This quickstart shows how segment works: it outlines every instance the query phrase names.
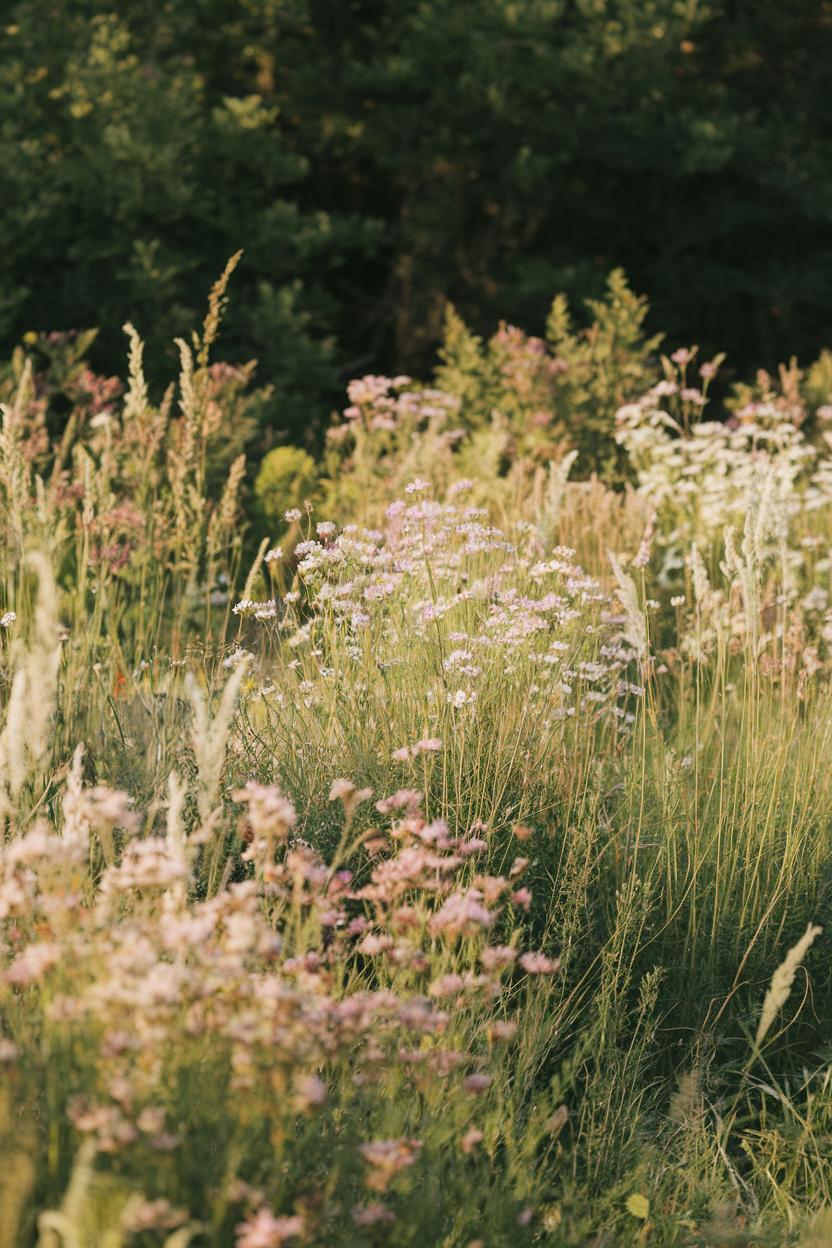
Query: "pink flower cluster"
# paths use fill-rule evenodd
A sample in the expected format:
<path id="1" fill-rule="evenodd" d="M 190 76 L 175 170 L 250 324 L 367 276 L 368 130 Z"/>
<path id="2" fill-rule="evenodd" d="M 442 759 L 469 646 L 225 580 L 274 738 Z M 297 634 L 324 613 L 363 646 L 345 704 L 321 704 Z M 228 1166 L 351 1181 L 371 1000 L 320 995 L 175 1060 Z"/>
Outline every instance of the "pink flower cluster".
<path id="1" fill-rule="evenodd" d="M 528 862 L 518 857 L 505 876 L 478 869 L 487 843 L 473 831 L 455 836 L 444 821 L 424 818 L 419 792 L 404 789 L 375 803 L 383 824 L 360 836 L 350 864 L 327 864 L 314 849 L 293 838 L 296 808 L 277 788 L 252 781 L 234 792 L 248 878 L 222 882 L 215 894 L 199 898 L 192 877 L 205 837 L 188 837 L 172 816 L 166 834 L 144 835 L 123 793 L 81 787 L 77 769 L 65 795 L 60 833 L 42 821 L 0 850 L 0 1020 L 26 1019 L 25 1043 L 0 1033 L 5 1068 L 25 1062 L 33 1037 L 45 1035 L 71 1057 L 62 1077 L 63 1105 L 52 1105 L 98 1153 L 118 1155 L 123 1172 L 147 1156 L 163 1159 L 186 1149 L 189 1127 L 176 1103 L 176 1086 L 202 1072 L 203 1096 L 231 1134 L 258 1122 L 284 1160 L 273 1192 L 255 1188 L 246 1177 L 244 1148 L 228 1181 L 228 1200 L 240 1206 L 236 1248 L 269 1248 L 309 1237 L 323 1210 L 294 1204 L 291 1141 L 302 1121 L 318 1114 L 347 1115 L 355 1102 L 358 1124 L 368 1119 L 367 1096 L 383 1099 L 385 1087 L 454 1084 L 466 1101 L 487 1104 L 495 1076 L 489 1065 L 523 1022 L 517 1008 L 517 980 L 525 975 L 530 986 L 558 970 L 555 959 L 491 941 L 500 918 L 531 897 L 516 885 Z M 383 1196 L 418 1162 L 423 1143 L 417 1135 L 366 1137 L 344 1159 L 344 1197 L 357 1174 L 368 1194 Z M 128 1205 L 126 1230 L 176 1227 L 199 1212 L 152 1190 Z M 343 804 L 347 818 L 370 794 L 344 778 L 334 780 L 330 798 Z M 389 1223 L 393 1212 L 373 1202 L 352 1208 L 356 1227 Z M 432 753 L 441 743 L 426 737 L 418 747 Z M 478 1128 L 472 1125 L 465 1145 L 473 1148 Z"/>

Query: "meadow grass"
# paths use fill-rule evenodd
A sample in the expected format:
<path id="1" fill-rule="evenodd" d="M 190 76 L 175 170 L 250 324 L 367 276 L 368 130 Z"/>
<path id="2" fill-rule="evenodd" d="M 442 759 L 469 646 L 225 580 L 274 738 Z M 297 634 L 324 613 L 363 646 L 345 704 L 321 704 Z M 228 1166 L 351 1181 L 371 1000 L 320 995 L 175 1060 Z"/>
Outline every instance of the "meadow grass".
<path id="1" fill-rule="evenodd" d="M 620 416 L 621 444 L 632 449 L 636 485 L 616 492 L 598 482 L 569 483 L 569 467 L 478 457 L 440 431 L 455 403 L 373 378 L 351 394 L 365 431 L 355 477 L 346 459 L 319 509 L 290 509 L 278 531 L 242 530 L 242 466 L 223 440 L 223 380 L 210 361 L 226 279 L 222 279 L 201 336 L 181 349 L 180 382 L 157 406 L 149 400 L 135 331 L 122 406 L 78 413 L 58 439 L 44 443 L 32 371 L 24 367 L 4 409 L 0 464 L 6 530 L 0 571 L 2 676 L 0 918 L 0 1245 L 382 1245 L 827 1243 L 832 1190 L 831 992 L 824 926 L 832 882 L 832 722 L 829 686 L 832 505 L 823 455 L 773 411 L 729 434 L 658 416 L 669 381 Z M 497 420 L 473 432 L 480 449 L 502 434 Z"/>

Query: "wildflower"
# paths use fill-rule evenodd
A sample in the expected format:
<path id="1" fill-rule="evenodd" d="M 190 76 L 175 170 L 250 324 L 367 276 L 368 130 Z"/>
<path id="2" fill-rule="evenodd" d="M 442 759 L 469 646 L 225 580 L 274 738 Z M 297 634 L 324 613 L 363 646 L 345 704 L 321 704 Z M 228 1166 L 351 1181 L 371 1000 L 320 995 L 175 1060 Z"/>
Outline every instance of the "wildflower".
<path id="1" fill-rule="evenodd" d="M 223 661 L 223 668 L 229 669 L 233 668 L 240 664 L 248 664 L 253 662 L 254 656 L 248 651 L 240 647 L 236 647 Z"/>
<path id="2" fill-rule="evenodd" d="M 7 982 L 17 986 L 23 986 L 41 980 L 44 976 L 57 962 L 60 956 L 60 949 L 55 943 L 47 942 L 31 943 L 12 963 L 5 976 Z"/>
<path id="3" fill-rule="evenodd" d="M 373 933 L 368 933 L 360 943 L 358 947 L 359 952 L 371 956 L 376 956 L 389 950 L 393 945 L 393 939 L 388 935 L 381 935 Z"/>
<path id="4" fill-rule="evenodd" d="M 394 1177 L 403 1170 L 414 1164 L 422 1145 L 420 1141 L 413 1139 L 401 1139 L 378 1140 L 363 1144 L 359 1150 L 368 1167 L 368 1172 L 364 1182 L 372 1190 L 380 1193 L 386 1191 Z"/>
<path id="5" fill-rule="evenodd" d="M 452 996 L 457 996 L 465 989 L 465 982 L 461 976 L 457 974 L 445 974 L 431 984 L 428 990 L 429 994 L 434 997 L 440 999 Z"/>
<path id="6" fill-rule="evenodd" d="M 670 380 L 664 379 L 654 385 L 650 393 L 658 398 L 671 396 L 677 393 L 678 387 L 676 383 Z M 628 405 L 628 409 L 622 408 L 620 412 L 625 412 L 625 410 L 630 410 L 637 416 L 641 416 L 641 409 L 636 405 Z"/>
<path id="7" fill-rule="evenodd" d="M 494 916 L 482 903 L 482 894 L 478 889 L 470 888 L 465 893 L 457 892 L 447 898 L 440 909 L 430 920 L 430 930 L 435 933 L 442 932 L 452 935 L 473 934 L 477 929 L 490 927 L 494 920 Z"/>
<path id="8" fill-rule="evenodd" d="M 295 1081 L 295 1095 L 293 1101 L 294 1107 L 300 1112 L 306 1112 L 310 1109 L 323 1105 L 326 1100 L 326 1088 L 321 1079 L 314 1075 L 304 1075 Z"/>
<path id="9" fill-rule="evenodd" d="M 476 691 L 467 691 L 463 689 L 458 689 L 454 692 L 449 691 L 447 695 L 447 700 L 450 705 L 457 709 L 473 704 L 476 700 Z"/>
<path id="10" fill-rule="evenodd" d="M 345 800 L 351 797 L 356 791 L 356 785 L 350 780 L 341 778 L 333 781 L 330 788 L 329 797 L 329 801 L 340 800 Z"/>
<path id="11" fill-rule="evenodd" d="M 469 1155 L 484 1139 L 484 1133 L 477 1128 L 471 1127 L 462 1138 L 460 1142 L 462 1150 L 465 1155 Z"/>
<path id="12" fill-rule="evenodd" d="M 555 972 L 559 967 L 559 961 L 550 959 L 541 952 L 534 951 L 522 954 L 519 960 L 522 967 L 528 974 L 547 974 Z"/>
<path id="13" fill-rule="evenodd" d="M 264 562 L 268 564 L 279 561 L 283 558 L 283 552 L 282 547 L 278 546 L 269 550 L 264 557 Z"/>
<path id="14" fill-rule="evenodd" d="M 463 1080 L 463 1087 L 465 1091 L 472 1093 L 476 1095 L 483 1093 L 489 1088 L 493 1080 L 491 1076 L 485 1073 L 476 1073 L 468 1076 Z"/>
<path id="15" fill-rule="evenodd" d="M 123 1229 L 133 1234 L 139 1234 L 146 1231 L 173 1229 L 188 1221 L 188 1215 L 186 1211 L 174 1208 L 167 1199 L 149 1200 L 140 1198 L 136 1201 L 128 1201 L 121 1218 Z"/>
<path id="16" fill-rule="evenodd" d="M 459 842 L 457 851 L 461 857 L 469 857 L 484 852 L 488 847 L 487 842 L 481 838 L 473 837 Z"/>
<path id="17" fill-rule="evenodd" d="M 7 629 L 14 623 L 17 617 L 15 611 L 6 611 L 0 618 L 0 627 Z"/>
<path id="18" fill-rule="evenodd" d="M 281 1248 L 287 1241 L 302 1235 L 304 1231 L 304 1219 L 298 1215 L 276 1217 L 268 1207 L 264 1207 L 251 1217 L 236 1227 L 236 1248 Z"/>
<path id="19" fill-rule="evenodd" d="M 480 953 L 480 961 L 486 972 L 513 964 L 517 958 L 517 951 L 508 946 L 488 946 Z"/>
<path id="20" fill-rule="evenodd" d="M 417 810 L 421 804 L 423 795 L 419 790 L 402 789 L 389 796 L 376 802 L 376 810 L 382 814 L 388 814 L 396 810 L 406 809 L 411 812 Z"/>
<path id="21" fill-rule="evenodd" d="M 680 347 L 671 354 L 671 360 L 678 365 L 683 368 L 692 360 L 698 351 L 698 347 L 694 346 L 690 348 Z"/>
<path id="22" fill-rule="evenodd" d="M 266 786 L 250 780 L 243 788 L 232 791 L 232 796 L 235 801 L 247 806 L 248 820 L 251 837 L 282 841 L 286 839 L 289 829 L 294 826 L 297 816 L 294 806 L 280 791 L 276 786 Z"/>
<path id="23" fill-rule="evenodd" d="M 287 523 L 295 523 L 301 520 L 302 512 L 297 508 L 291 508 L 284 513 L 284 518 Z"/>

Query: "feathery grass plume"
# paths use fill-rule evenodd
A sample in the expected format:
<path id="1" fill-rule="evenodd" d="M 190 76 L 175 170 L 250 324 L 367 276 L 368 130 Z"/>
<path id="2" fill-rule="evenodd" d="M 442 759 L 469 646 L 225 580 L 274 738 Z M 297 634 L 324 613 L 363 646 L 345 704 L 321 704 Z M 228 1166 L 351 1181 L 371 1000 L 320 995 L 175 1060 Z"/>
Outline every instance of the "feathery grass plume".
<path id="1" fill-rule="evenodd" d="M 50 744 L 50 727 L 56 708 L 60 646 L 58 640 L 57 593 L 50 563 L 42 553 L 32 552 L 26 560 L 37 573 L 38 587 L 31 636 L 12 656 L 13 674 L 5 723 L 0 739 L 0 817 L 9 815 L 27 780 L 34 778 Z"/>
<path id="2" fill-rule="evenodd" d="M 578 457 L 578 451 L 572 450 L 559 462 L 551 462 L 549 466 L 548 477 L 537 505 L 536 527 L 538 540 L 543 550 L 548 550 L 554 540 L 562 509 L 570 472 Z"/>
<path id="3" fill-rule="evenodd" d="M 128 368 L 128 384 L 123 406 L 121 424 L 122 451 L 120 467 L 126 481 L 130 481 L 139 498 L 147 499 L 158 484 L 158 466 L 156 458 L 168 428 L 174 391 L 173 383 L 167 390 L 160 406 L 156 407 L 150 402 L 143 366 L 144 344 L 133 325 L 129 321 L 123 328 L 129 339 Z"/>
<path id="4" fill-rule="evenodd" d="M 633 568 L 644 569 L 649 563 L 656 531 L 656 511 L 650 511 L 638 551 L 632 561 Z"/>
<path id="5" fill-rule="evenodd" d="M 177 903 L 184 903 L 186 896 L 186 880 L 190 879 L 194 856 L 197 851 L 195 847 L 189 846 L 186 835 L 184 821 L 184 810 L 186 791 L 178 775 L 172 771 L 168 778 L 168 796 L 166 816 L 166 839 L 173 856 L 178 856 L 185 867 L 182 879 L 176 882 L 172 888 L 172 898 Z"/>
<path id="6" fill-rule="evenodd" d="M 698 607 L 703 608 L 706 604 L 710 594 L 710 584 L 707 570 L 698 547 L 694 542 L 691 546 L 690 559 L 690 565 L 692 576 L 695 601 Z"/>
<path id="7" fill-rule="evenodd" d="M 809 924 L 803 936 L 788 952 L 785 959 L 775 971 L 765 997 L 755 1038 L 755 1048 L 759 1048 L 781 1009 L 789 997 L 797 970 L 815 939 L 823 931 L 820 926 Z"/>
<path id="8" fill-rule="evenodd" d="M 244 251 L 238 250 L 229 259 L 222 273 L 210 291 L 208 312 L 204 321 L 201 342 L 198 343 L 197 360 L 203 370 L 207 365 L 211 347 L 217 338 L 225 305 L 226 290 L 231 277 L 242 257 Z"/>
<path id="9" fill-rule="evenodd" d="M 144 343 L 132 323 L 127 321 L 122 329 L 129 339 L 128 368 L 128 388 L 124 403 L 124 414 L 126 418 L 137 416 L 144 412 L 148 404 L 148 391 L 143 369 Z"/>
<path id="10" fill-rule="evenodd" d="M 108 1248 L 122 1248 L 126 1238 L 123 1222 L 123 1214 L 130 1198 L 129 1190 L 114 1177 L 97 1172 L 95 1168 L 96 1147 L 93 1140 L 87 1139 L 79 1148 L 64 1199 L 59 1210 L 48 1210 L 39 1215 L 37 1248 L 92 1248 L 93 1244 Z"/>
<path id="11" fill-rule="evenodd" d="M 208 702 L 195 677 L 189 672 L 186 676 L 186 688 L 193 710 L 194 717 L 191 737 L 198 774 L 197 804 L 201 821 L 205 826 L 215 808 L 219 792 L 221 776 L 225 760 L 226 748 L 238 693 L 246 671 L 246 665 L 241 663 L 234 668 L 223 689 L 216 715 L 211 717 Z"/>
<path id="12" fill-rule="evenodd" d="M 633 650 L 640 663 L 645 662 L 649 654 L 649 645 L 644 615 L 638 601 L 638 594 L 634 581 L 623 569 L 617 556 L 608 550 L 608 556 L 618 587 L 619 598 L 624 612 L 624 626 L 622 632 L 623 638 Z"/>
<path id="13" fill-rule="evenodd" d="M 756 654 L 759 628 L 760 590 L 759 565 L 756 558 L 756 548 L 754 540 L 754 529 L 751 522 L 751 514 L 749 510 L 746 521 L 741 554 L 736 547 L 733 530 L 727 527 L 724 532 L 724 558 L 720 566 L 723 573 L 730 582 L 739 585 L 741 595 L 746 635 L 749 641 L 752 654 Z"/>
<path id="14" fill-rule="evenodd" d="M 746 631 L 753 653 L 757 653 L 759 636 L 762 580 L 762 571 L 771 554 L 770 541 L 774 537 L 782 547 L 784 525 L 787 521 L 782 503 L 777 497 L 774 471 L 769 467 L 756 482 L 748 502 L 740 552 L 736 548 L 733 531 L 729 526 L 724 532 L 725 558 L 721 565 L 722 572 L 740 587 Z"/>
<path id="15" fill-rule="evenodd" d="M 207 579 L 211 584 L 220 570 L 219 561 L 221 556 L 233 542 L 236 535 L 239 531 L 239 495 L 245 471 L 246 461 L 245 455 L 241 452 L 232 463 L 218 504 L 212 512 L 208 520 L 206 542 Z"/>
<path id="16" fill-rule="evenodd" d="M 89 837 L 89 825 L 83 814 L 82 806 L 84 745 L 79 742 L 74 751 L 72 761 L 67 773 L 61 803 L 63 825 L 62 830 L 65 837 L 84 839 Z"/>
<path id="17" fill-rule="evenodd" d="M 168 797 L 166 821 L 166 833 L 172 843 L 180 846 L 184 844 L 185 836 L 183 822 L 183 814 L 185 798 L 185 789 L 176 772 L 171 772 L 168 778 Z"/>
<path id="18" fill-rule="evenodd" d="M 0 489 L 3 502 L 5 539 L 18 558 L 23 544 L 25 510 L 30 501 L 31 489 L 31 467 L 23 451 L 24 416 L 33 395 L 33 378 L 31 360 L 26 360 L 12 404 L 0 404 Z"/>
<path id="19" fill-rule="evenodd" d="M 701 1083 L 699 1071 L 695 1069 L 681 1073 L 679 1077 L 677 1087 L 671 1098 L 668 1115 L 673 1123 L 680 1126 L 687 1124 L 697 1116 L 701 1110 Z"/>

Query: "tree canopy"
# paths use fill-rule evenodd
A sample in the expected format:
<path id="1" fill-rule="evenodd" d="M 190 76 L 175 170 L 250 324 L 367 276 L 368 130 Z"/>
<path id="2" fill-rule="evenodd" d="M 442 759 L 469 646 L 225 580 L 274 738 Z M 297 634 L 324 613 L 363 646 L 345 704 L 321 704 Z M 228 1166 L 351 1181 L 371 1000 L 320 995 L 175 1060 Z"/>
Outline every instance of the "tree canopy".
<path id="1" fill-rule="evenodd" d="M 669 339 L 725 348 L 739 370 L 794 353 L 807 358 L 832 339 L 832 98 L 827 77 L 832 51 L 832 6 L 825 0 L 710 0 L 205 0 L 49 0 L 11 5 L 0 38 L 0 152 L 4 173 L 0 231 L 0 345 L 7 349 L 27 331 L 107 325 L 96 346 L 99 366 L 114 367 L 124 348 L 113 328 L 129 316 L 154 346 L 164 347 L 198 321 L 206 290 L 232 251 L 245 248 L 226 324 L 227 351 L 259 359 L 259 376 L 274 385 L 270 423 L 288 436 L 313 438 L 346 376 L 357 371 L 423 371 L 438 342 L 449 300 L 476 332 L 489 333 L 501 317 L 541 333 L 553 295 L 561 290 L 576 302 L 599 295 L 610 270 L 621 266 L 654 307 L 649 328 L 667 330 Z"/>

